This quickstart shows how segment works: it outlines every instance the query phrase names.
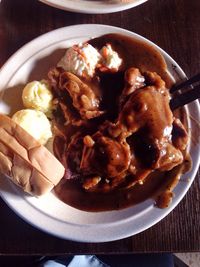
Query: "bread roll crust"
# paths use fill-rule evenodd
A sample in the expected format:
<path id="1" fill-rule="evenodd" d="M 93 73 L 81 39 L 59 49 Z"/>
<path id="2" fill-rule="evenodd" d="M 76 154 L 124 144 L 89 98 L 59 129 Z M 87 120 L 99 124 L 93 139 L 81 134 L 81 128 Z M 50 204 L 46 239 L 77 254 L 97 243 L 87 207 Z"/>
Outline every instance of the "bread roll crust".
<path id="1" fill-rule="evenodd" d="M 56 159 L 54 155 L 36 140 L 28 133 L 11 119 L 7 116 L 0 114 L 0 172 L 6 175 L 10 176 L 11 180 L 25 191 L 34 195 L 38 196 L 48 192 L 61 180 L 64 175 L 65 170 L 62 164 Z"/>

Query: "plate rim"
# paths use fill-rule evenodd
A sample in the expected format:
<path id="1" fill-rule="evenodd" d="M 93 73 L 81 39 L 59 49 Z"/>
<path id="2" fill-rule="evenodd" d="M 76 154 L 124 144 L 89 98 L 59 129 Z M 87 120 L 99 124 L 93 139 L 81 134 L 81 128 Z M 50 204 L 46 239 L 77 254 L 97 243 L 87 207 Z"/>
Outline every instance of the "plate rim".
<path id="1" fill-rule="evenodd" d="M 104 14 L 117 12 L 126 10 L 132 8 L 133 8 L 144 3 L 148 1 L 149 0 L 135 0 L 134 2 L 126 3 L 121 3 L 103 4 L 100 8 L 98 3 L 89 3 L 92 1 L 84 1 L 81 5 L 79 1 L 79 5 L 78 7 L 73 5 L 71 0 L 65 0 L 68 2 L 63 4 L 63 0 L 39 0 L 40 2 L 50 6 L 56 8 L 67 11 L 74 12 L 89 14 Z"/>
<path id="2" fill-rule="evenodd" d="M 198 159 L 198 163 L 193 171 L 194 175 L 193 179 L 188 183 L 184 191 L 178 201 L 170 206 L 169 208 L 165 210 L 164 214 L 155 220 L 152 221 L 152 223 L 145 227 L 142 227 L 137 231 L 133 233 L 120 233 L 120 235 L 116 236 L 111 239 L 104 236 L 100 236 L 94 240 L 94 238 L 86 238 L 86 239 L 78 237 L 67 237 L 62 234 L 58 233 L 55 234 L 53 231 L 42 228 L 29 220 L 21 214 L 13 206 L 5 197 L 0 189 L 0 194 L 3 199 L 11 209 L 15 211 L 19 217 L 23 218 L 26 222 L 43 231 L 58 237 L 65 239 L 77 241 L 82 242 L 105 242 L 117 240 L 131 236 L 141 232 L 149 228 L 157 223 L 169 214 L 179 203 L 185 195 L 190 187 L 194 179 L 199 166 L 200 156 Z M 95 24 L 79 24 L 81 25 L 76 25 L 64 27 L 60 28 L 44 34 L 34 39 L 23 46 L 12 55 L 5 63 L 0 70 L 0 78 L 4 72 L 9 66 L 12 62 L 15 57 L 19 55 L 24 49 L 28 49 L 32 44 L 36 44 L 38 40 L 49 36 L 53 33 L 55 34 L 67 30 L 73 30 L 80 27 L 92 27 L 92 28 L 96 27 L 105 28 L 112 32 L 116 30 L 117 32 L 121 31 L 121 34 L 126 33 L 139 38 L 140 40 L 144 40 L 151 44 L 155 47 L 165 55 L 174 63 L 181 69 L 179 69 L 185 77 L 184 71 L 180 67 L 165 51 L 149 40 L 144 37 L 133 32 L 116 27 L 107 25 Z M 195 101 L 199 113 L 198 116 L 200 115 L 200 107 L 198 101 Z M 13 198 L 17 199 L 17 195 Z"/>

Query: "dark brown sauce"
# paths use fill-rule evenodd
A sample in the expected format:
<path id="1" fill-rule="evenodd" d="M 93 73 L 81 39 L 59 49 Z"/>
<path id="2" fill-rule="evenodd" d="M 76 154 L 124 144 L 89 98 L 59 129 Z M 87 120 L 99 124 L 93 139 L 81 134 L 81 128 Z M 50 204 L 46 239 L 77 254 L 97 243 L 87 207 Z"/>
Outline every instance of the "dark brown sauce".
<path id="1" fill-rule="evenodd" d="M 108 34 L 97 38 L 93 39 L 89 41 L 90 44 L 99 49 L 103 46 L 108 43 L 112 44 L 112 46 L 118 53 L 123 60 L 124 64 L 123 68 L 135 67 L 139 68 L 142 72 L 147 71 L 157 72 L 162 78 L 166 83 L 167 87 L 171 87 L 173 83 L 172 79 L 169 74 L 165 60 L 158 50 L 153 46 L 149 44 L 143 42 L 120 34 Z"/>
<path id="2" fill-rule="evenodd" d="M 118 210 L 140 203 L 147 199 L 152 198 L 154 199 L 157 206 L 161 208 L 164 208 L 168 206 L 173 196 L 172 191 L 177 184 L 182 173 L 188 170 L 191 166 L 191 160 L 186 157 L 185 162 L 181 165 L 174 168 L 173 170 L 165 172 L 155 171 L 148 176 L 143 184 L 137 184 L 133 187 L 129 188 L 120 189 L 106 193 L 94 192 L 87 192 L 83 189 L 79 180 L 68 180 L 62 179 L 60 183 L 55 187 L 55 192 L 61 200 L 71 206 L 81 210 L 92 211 Z M 161 54 L 152 46 L 137 40 L 117 34 L 110 34 L 91 40 L 90 42 L 93 46 L 100 49 L 101 47 L 107 43 L 111 43 L 114 48 L 120 55 L 124 63 L 120 72 L 100 75 L 102 95 L 102 107 L 107 110 L 106 119 L 113 120 L 116 118 L 117 100 L 123 88 L 123 82 L 124 70 L 131 66 L 139 68 L 142 71 L 155 71 L 165 80 L 167 87 L 171 88 L 172 80 L 168 73 L 165 61 Z M 180 110 L 175 113 L 187 127 L 184 111 Z"/>
<path id="3" fill-rule="evenodd" d="M 155 199 L 155 205 L 160 208 L 168 207 L 170 203 L 173 196 L 172 191 L 179 181 L 182 173 L 190 169 L 191 165 L 191 160 L 187 160 L 180 166 L 175 167 L 172 171 L 166 172 L 162 172 L 156 171 L 149 175 L 143 185 L 137 184 L 133 187 L 126 189 L 120 189 L 107 193 L 87 192 L 82 188 L 79 180 L 65 180 L 63 179 L 55 189 L 56 193 L 61 200 L 71 206 L 77 208 L 81 210 L 90 211 L 97 211 L 116 210 L 125 208 L 142 202 L 150 198 Z"/>

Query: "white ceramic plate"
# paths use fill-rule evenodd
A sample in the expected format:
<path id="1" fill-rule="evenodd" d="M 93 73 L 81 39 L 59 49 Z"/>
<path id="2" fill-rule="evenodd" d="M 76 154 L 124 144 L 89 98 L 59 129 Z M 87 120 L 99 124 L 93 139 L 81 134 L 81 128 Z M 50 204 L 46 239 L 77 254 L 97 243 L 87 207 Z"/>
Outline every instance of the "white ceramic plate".
<path id="1" fill-rule="evenodd" d="M 174 191 L 175 193 L 172 204 L 167 209 L 159 209 L 155 207 L 152 200 L 148 200 L 135 206 L 118 211 L 101 212 L 96 213 L 80 211 L 67 205 L 62 202 L 52 193 L 40 198 L 31 197 L 23 192 L 11 182 L 3 176 L 0 177 L 0 194 L 4 201 L 20 216 L 29 223 L 38 228 L 49 233 L 65 239 L 88 242 L 102 242 L 116 240 L 136 234 L 152 226 L 165 217 L 180 201 L 186 193 L 195 177 L 199 164 L 200 146 L 199 139 L 191 141 L 189 149 L 193 162 L 193 166 L 190 172 L 184 175 Z M 11 57 L 3 67 L 0 72 L 0 92 L 4 90 L 3 100 L 0 101 L 0 112 L 8 113 L 12 113 L 21 106 L 21 90 L 26 83 L 31 80 L 44 78 L 49 68 L 55 65 L 63 54 L 65 48 L 79 42 L 108 33 L 120 33 L 153 45 L 158 48 L 165 58 L 170 72 L 176 78 L 184 78 L 185 74 L 183 72 L 174 60 L 162 50 L 146 39 L 134 33 L 118 28 L 102 25 L 77 25 L 63 28 L 50 32 L 41 36 L 24 46 Z M 197 101 L 188 106 L 189 121 L 192 136 L 197 136 L 199 131 L 196 127 L 196 121 L 200 121 L 199 105 Z"/>
<path id="2" fill-rule="evenodd" d="M 42 2 L 48 5 L 61 9 L 69 11 L 76 12 L 94 14 L 100 14 L 111 13 L 121 11 L 132 8 L 141 4 L 147 1 L 148 0 L 130 0 L 126 2 L 120 3 L 120 0 L 98 0 L 100 1 L 94 0 L 43 0 L 39 0 Z"/>

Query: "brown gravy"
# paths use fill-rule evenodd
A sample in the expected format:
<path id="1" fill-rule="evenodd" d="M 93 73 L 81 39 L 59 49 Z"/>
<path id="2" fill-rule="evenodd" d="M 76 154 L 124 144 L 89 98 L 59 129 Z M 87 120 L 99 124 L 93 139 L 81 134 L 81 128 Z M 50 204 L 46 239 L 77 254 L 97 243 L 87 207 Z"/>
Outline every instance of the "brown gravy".
<path id="1" fill-rule="evenodd" d="M 173 83 L 172 79 L 169 74 L 165 60 L 159 51 L 155 47 L 151 45 L 135 39 L 119 34 L 109 34 L 93 39 L 88 42 L 96 48 L 101 49 L 105 44 L 110 43 L 114 49 L 120 56 L 123 60 L 125 69 L 131 67 L 135 67 L 140 68 L 141 72 L 148 71 L 157 72 L 166 83 L 167 87 L 171 87 Z"/>
<path id="2" fill-rule="evenodd" d="M 118 189 L 108 193 L 86 192 L 82 187 L 80 181 L 75 179 L 71 180 L 62 180 L 55 188 L 55 193 L 61 200 L 69 205 L 81 210 L 90 211 L 101 211 L 122 209 L 136 204 L 150 198 L 154 199 L 157 206 L 161 208 L 164 208 L 168 206 L 173 196 L 172 191 L 178 182 L 182 173 L 189 169 L 191 161 L 186 157 L 184 163 L 170 171 L 165 172 L 155 171 L 149 175 L 144 184 L 138 184 L 130 188 Z M 100 85 L 102 92 L 103 108 L 111 110 L 107 115 L 107 119 L 111 120 L 115 119 L 116 104 L 116 100 L 123 88 L 123 82 L 124 70 L 132 66 L 141 69 L 141 71 L 155 71 L 161 76 L 166 83 L 167 87 L 170 88 L 173 83 L 171 78 L 168 73 L 166 62 L 162 56 L 153 46 L 134 39 L 117 34 L 109 34 L 89 41 L 90 44 L 99 49 L 107 43 L 111 43 L 115 50 L 118 52 L 124 63 L 122 70 L 120 72 L 101 75 L 101 81 Z M 185 116 L 183 111 L 179 111 L 176 115 L 185 125 Z M 109 109 L 111 105 L 113 109 Z"/>
<path id="3" fill-rule="evenodd" d="M 172 171 L 166 172 L 162 172 L 156 171 L 149 175 L 144 184 L 138 184 L 131 188 L 127 189 L 120 189 L 107 193 L 87 192 L 82 188 L 79 180 L 63 180 L 55 187 L 55 192 L 60 199 L 64 202 L 71 206 L 81 210 L 90 211 L 97 211 L 116 210 L 125 208 L 142 202 L 150 198 L 155 199 L 155 205 L 160 208 L 164 208 L 168 207 L 170 203 L 173 196 L 172 191 L 179 181 L 184 167 L 185 171 L 190 169 L 190 165 L 191 161 L 187 159 L 181 166 L 175 167 Z M 187 166 L 185 170 L 185 166 Z"/>

